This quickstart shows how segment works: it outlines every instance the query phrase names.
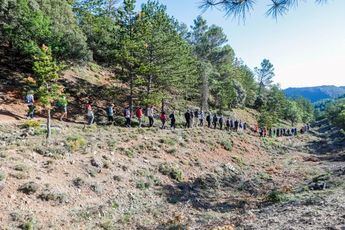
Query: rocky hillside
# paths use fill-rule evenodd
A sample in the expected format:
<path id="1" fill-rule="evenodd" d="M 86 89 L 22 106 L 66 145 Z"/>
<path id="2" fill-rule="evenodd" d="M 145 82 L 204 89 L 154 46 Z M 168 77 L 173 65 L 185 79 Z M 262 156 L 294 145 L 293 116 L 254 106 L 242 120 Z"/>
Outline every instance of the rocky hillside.
<path id="1" fill-rule="evenodd" d="M 324 158 L 313 154 L 313 145 L 318 144 L 319 138 L 317 132 L 295 138 L 261 139 L 251 133 L 240 133 L 198 128 L 188 130 L 132 129 L 127 129 L 110 126 L 94 126 L 85 128 L 81 125 L 55 122 L 53 140 L 47 144 L 44 138 L 43 125 L 36 122 L 22 122 L 15 124 L 4 124 L 0 126 L 0 215 L 1 229 L 235 229 L 280 229 L 294 223 L 294 229 L 309 229 L 322 228 L 339 229 L 344 223 L 345 204 L 344 183 L 345 174 L 343 161 L 336 162 L 329 158 Z"/>
<path id="2" fill-rule="evenodd" d="M 322 100 L 329 99 L 334 99 L 344 95 L 345 93 L 345 86 L 341 87 L 333 86 L 320 86 L 316 87 L 310 87 L 292 88 L 288 88 L 284 90 L 286 96 L 292 98 L 304 97 L 314 103 L 315 102 Z"/>

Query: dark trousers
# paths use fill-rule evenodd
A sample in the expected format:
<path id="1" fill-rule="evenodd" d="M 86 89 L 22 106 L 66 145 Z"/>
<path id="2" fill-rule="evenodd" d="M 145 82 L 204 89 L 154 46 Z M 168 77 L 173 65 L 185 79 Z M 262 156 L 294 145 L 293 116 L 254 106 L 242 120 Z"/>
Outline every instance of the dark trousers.
<path id="1" fill-rule="evenodd" d="M 203 119 L 199 119 L 199 122 L 200 120 L 199 126 L 202 126 L 200 127 L 204 126 L 204 120 Z"/>
<path id="2" fill-rule="evenodd" d="M 212 127 L 211 126 L 211 121 L 207 121 L 208 125 L 208 128 Z"/>
<path id="3" fill-rule="evenodd" d="M 223 123 L 221 123 L 219 124 L 221 131 L 223 128 Z"/>
<path id="4" fill-rule="evenodd" d="M 170 125 L 171 129 L 175 129 L 176 127 L 176 122 L 173 120 L 172 119 Z"/>
<path id="5" fill-rule="evenodd" d="M 153 117 L 149 117 L 149 127 L 153 127 L 154 122 L 154 118 Z"/>
<path id="6" fill-rule="evenodd" d="M 114 117 L 112 115 L 108 115 L 108 122 L 114 122 Z"/>
<path id="7" fill-rule="evenodd" d="M 187 128 L 191 128 L 191 121 L 192 120 L 188 119 L 186 121 L 186 126 Z"/>
<path id="8" fill-rule="evenodd" d="M 125 125 L 127 127 L 131 127 L 131 118 L 126 118 Z"/>

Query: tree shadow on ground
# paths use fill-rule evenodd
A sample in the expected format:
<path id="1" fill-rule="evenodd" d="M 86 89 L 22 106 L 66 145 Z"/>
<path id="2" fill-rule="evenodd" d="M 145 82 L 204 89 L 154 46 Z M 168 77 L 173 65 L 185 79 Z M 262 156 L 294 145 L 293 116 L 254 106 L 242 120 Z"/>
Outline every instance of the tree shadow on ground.
<path id="1" fill-rule="evenodd" d="M 319 139 L 311 141 L 306 144 L 310 153 L 317 155 L 320 160 L 328 161 L 332 162 L 345 161 L 345 134 L 341 133 L 340 129 L 333 126 L 329 124 L 327 120 L 322 120 L 324 121 L 317 122 L 313 128 L 315 131 L 311 131 L 311 135 L 313 135 Z"/>
<path id="2" fill-rule="evenodd" d="M 257 197 L 265 191 L 263 184 L 259 181 L 255 182 L 231 171 L 232 170 L 224 169 L 220 173 L 212 174 L 207 174 L 187 182 L 182 182 L 171 185 L 166 185 L 162 186 L 162 190 L 169 203 L 174 204 L 189 204 L 194 208 L 200 210 L 211 210 L 217 212 L 224 213 L 240 209 L 246 209 L 244 208 L 255 206 L 259 204 Z"/>
<path id="3" fill-rule="evenodd" d="M 27 117 L 23 117 L 13 113 L 6 110 L 0 110 L 0 115 L 3 115 L 15 118 L 17 120 L 25 119 Z"/>

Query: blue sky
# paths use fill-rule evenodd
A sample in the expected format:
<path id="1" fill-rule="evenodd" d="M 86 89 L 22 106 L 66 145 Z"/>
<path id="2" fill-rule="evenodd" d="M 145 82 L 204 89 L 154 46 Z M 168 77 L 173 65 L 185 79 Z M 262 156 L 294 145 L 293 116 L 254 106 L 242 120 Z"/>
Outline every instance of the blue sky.
<path id="1" fill-rule="evenodd" d="M 187 25 L 191 25 L 196 17 L 201 14 L 211 24 L 215 24 L 222 27 L 227 35 L 229 40 L 229 44 L 233 47 L 237 55 L 251 68 L 258 66 L 263 58 L 267 58 L 274 64 L 276 76 L 274 81 L 280 84 L 283 88 L 295 86 L 340 85 L 345 85 L 345 75 L 343 66 L 345 66 L 345 0 L 331 0 L 328 4 L 322 5 L 315 5 L 312 0 L 306 1 L 301 1 L 299 7 L 290 11 L 287 15 L 276 20 L 265 16 L 265 12 L 269 3 L 269 0 L 257 0 L 255 8 L 248 17 L 245 24 L 223 17 L 223 13 L 215 9 L 209 11 L 203 14 L 198 7 L 199 0 L 159 0 L 162 4 L 167 5 L 168 13 Z M 136 4 L 140 5 L 147 0 L 138 0 Z"/>

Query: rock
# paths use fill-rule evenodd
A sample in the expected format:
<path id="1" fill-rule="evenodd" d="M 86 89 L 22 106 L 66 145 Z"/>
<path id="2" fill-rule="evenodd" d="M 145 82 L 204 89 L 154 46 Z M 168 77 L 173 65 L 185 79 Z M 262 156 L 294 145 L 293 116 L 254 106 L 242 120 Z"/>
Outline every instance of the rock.
<path id="1" fill-rule="evenodd" d="M 94 157 L 94 158 L 91 159 L 91 165 L 98 168 L 103 168 L 104 164 L 102 160 Z"/>

